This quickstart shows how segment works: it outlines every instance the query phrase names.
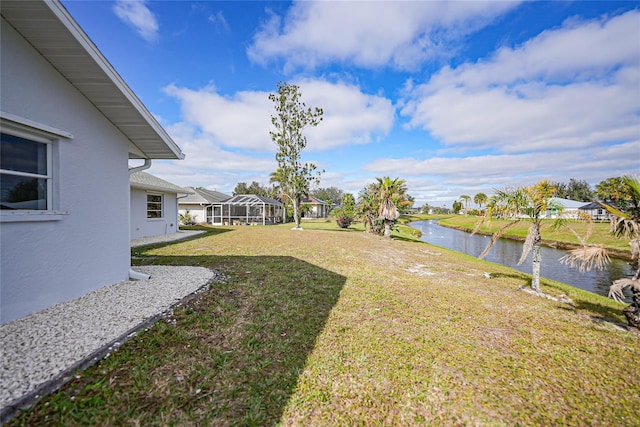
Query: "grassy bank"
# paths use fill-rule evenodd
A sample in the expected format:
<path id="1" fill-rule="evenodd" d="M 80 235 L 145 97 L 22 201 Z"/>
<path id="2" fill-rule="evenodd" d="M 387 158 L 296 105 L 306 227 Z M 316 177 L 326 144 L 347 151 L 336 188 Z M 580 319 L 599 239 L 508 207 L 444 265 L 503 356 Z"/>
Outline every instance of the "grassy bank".
<path id="1" fill-rule="evenodd" d="M 574 302 L 573 306 L 531 296 L 517 289 L 531 281 L 527 274 L 401 237 L 390 241 L 354 229 L 338 230 L 329 223 L 303 223 L 304 231 L 291 231 L 291 225 L 268 227 L 221 227 L 185 242 L 139 248 L 133 251 L 135 264 L 194 265 L 216 269 L 227 277 L 225 283 L 215 283 L 188 305 L 140 335 L 15 421 L 11 425 L 329 425 L 557 425 L 630 426 L 640 418 L 640 373 L 635 365 L 640 358 L 640 336 L 616 329 L 610 322 L 623 322 L 620 303 L 584 291 L 543 279 L 543 290 L 552 294 L 566 293 Z"/>
<path id="2" fill-rule="evenodd" d="M 625 258 L 630 257 L 630 247 L 628 241 L 624 239 L 617 239 L 609 233 L 609 223 L 594 223 L 594 232 L 587 242 L 593 244 L 602 244 L 615 255 Z M 579 241 L 573 233 L 564 227 L 553 230 L 554 219 L 543 220 L 541 232 L 544 243 L 548 245 L 567 248 L 579 246 Z M 466 231 L 473 231 L 480 218 L 472 216 L 457 215 L 442 219 L 439 223 L 444 226 L 460 229 Z M 506 230 L 504 237 L 524 240 L 531 224 L 526 220 Z M 485 234 L 492 234 L 510 221 L 506 220 L 495 219 L 489 224 L 481 227 L 477 232 Z M 576 231 L 582 238 L 590 224 L 583 221 L 570 221 L 566 224 Z"/>

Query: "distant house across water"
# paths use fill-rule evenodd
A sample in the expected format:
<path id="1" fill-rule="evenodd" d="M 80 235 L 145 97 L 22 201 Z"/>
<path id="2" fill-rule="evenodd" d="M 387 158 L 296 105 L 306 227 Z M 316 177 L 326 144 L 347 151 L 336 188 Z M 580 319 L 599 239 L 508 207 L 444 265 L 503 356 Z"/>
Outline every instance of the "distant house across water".
<path id="1" fill-rule="evenodd" d="M 610 215 L 606 209 L 598 202 L 591 202 L 593 203 L 586 204 L 580 207 L 580 211 L 584 212 L 586 214 L 590 215 L 593 220 L 598 221 L 610 221 Z"/>

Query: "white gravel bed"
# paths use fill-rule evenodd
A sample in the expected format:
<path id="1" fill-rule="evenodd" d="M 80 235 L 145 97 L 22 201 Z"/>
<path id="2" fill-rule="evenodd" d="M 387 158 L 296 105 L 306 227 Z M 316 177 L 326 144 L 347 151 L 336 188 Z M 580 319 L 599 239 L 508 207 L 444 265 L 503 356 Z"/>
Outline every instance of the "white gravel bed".
<path id="1" fill-rule="evenodd" d="M 207 284 L 216 274 L 211 270 L 201 267 L 135 266 L 135 270 L 151 275 L 151 279 L 142 281 L 126 281 L 103 287 L 80 298 L 54 306 L 12 322 L 0 326 L 0 408 L 34 390 L 38 387 L 141 324 L 146 320 L 162 313 L 181 300 Z"/>
<path id="2" fill-rule="evenodd" d="M 200 234 L 205 233 L 205 231 L 191 230 L 181 230 L 177 232 L 164 235 L 155 236 L 139 238 L 131 240 L 131 248 L 135 247 L 157 243 L 174 241 L 183 239 Z"/>

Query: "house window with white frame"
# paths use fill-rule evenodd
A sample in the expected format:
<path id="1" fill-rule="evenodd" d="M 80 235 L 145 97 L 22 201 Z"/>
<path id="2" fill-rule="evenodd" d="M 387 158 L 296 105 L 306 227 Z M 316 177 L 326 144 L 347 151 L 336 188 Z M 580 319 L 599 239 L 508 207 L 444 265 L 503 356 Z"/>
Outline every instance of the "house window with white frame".
<path id="1" fill-rule="evenodd" d="M 147 219 L 158 219 L 163 218 L 163 195 L 159 194 L 147 193 Z"/>
<path id="2" fill-rule="evenodd" d="M 23 137 L 2 132 L 0 136 L 0 210 L 51 210 L 52 177 L 51 172 L 51 141 L 39 141 L 31 137 Z"/>

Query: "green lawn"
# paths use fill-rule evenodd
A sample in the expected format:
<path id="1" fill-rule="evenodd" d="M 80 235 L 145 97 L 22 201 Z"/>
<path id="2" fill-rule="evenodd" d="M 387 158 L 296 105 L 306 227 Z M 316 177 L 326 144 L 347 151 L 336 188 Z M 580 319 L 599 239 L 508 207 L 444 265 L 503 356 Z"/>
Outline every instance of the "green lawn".
<path id="1" fill-rule="evenodd" d="M 227 276 L 225 283 L 213 283 L 208 291 L 131 341 L 9 425 L 195 425 L 403 426 L 412 425 L 477 426 L 553 425 L 626 426 L 636 424 L 640 418 L 640 370 L 640 334 L 617 329 L 611 322 L 623 323 L 623 304 L 543 278 L 543 291 L 556 295 L 564 293 L 574 300 L 573 306 L 532 296 L 517 289 L 530 283 L 529 275 L 494 264 L 411 240 L 410 233 L 390 241 L 355 229 L 339 230 L 329 222 L 303 223 L 304 231 L 293 231 L 290 224 L 280 226 L 207 228 L 208 233 L 183 242 L 133 249 L 135 264 L 195 265 L 213 268 Z"/>

